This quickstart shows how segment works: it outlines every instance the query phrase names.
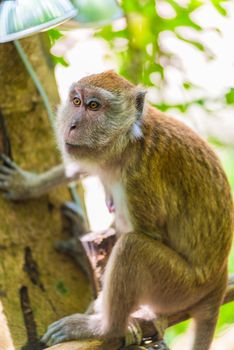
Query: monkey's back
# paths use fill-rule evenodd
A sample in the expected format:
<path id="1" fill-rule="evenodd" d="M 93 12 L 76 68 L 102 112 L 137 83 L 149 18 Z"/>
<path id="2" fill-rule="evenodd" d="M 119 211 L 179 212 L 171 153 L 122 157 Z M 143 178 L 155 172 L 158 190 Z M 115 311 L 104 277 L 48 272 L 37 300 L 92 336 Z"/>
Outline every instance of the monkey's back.
<path id="1" fill-rule="evenodd" d="M 127 188 L 130 213 L 135 227 L 153 237 L 162 241 L 176 251 L 184 258 L 204 274 L 217 272 L 222 266 L 226 266 L 228 253 L 231 245 L 233 232 L 233 203 L 229 184 L 218 158 L 208 144 L 203 140 L 191 129 L 182 123 L 150 107 L 147 119 L 143 121 L 144 138 L 137 144 L 137 158 L 134 166 L 129 168 Z"/>

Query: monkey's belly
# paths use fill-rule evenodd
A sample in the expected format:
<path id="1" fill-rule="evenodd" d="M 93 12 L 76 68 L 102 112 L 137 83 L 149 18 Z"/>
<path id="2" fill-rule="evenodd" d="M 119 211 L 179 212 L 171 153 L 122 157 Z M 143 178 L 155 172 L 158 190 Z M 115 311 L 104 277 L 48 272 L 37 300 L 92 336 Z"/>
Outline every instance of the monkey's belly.
<path id="1" fill-rule="evenodd" d="M 126 198 L 123 186 L 120 182 L 116 182 L 111 186 L 110 190 L 115 210 L 115 223 L 117 232 L 121 234 L 129 232 L 133 230 L 133 227 L 130 218 L 129 212 L 128 210 Z"/>

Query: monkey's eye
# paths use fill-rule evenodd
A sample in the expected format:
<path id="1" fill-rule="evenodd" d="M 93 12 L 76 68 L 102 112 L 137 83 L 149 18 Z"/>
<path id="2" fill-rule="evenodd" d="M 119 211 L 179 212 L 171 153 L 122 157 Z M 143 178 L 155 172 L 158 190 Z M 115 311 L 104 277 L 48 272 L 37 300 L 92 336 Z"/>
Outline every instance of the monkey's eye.
<path id="1" fill-rule="evenodd" d="M 91 100 L 88 104 L 88 108 L 92 110 L 97 110 L 99 108 L 100 104 L 100 103 L 94 100 L 92 102 Z"/>
<path id="2" fill-rule="evenodd" d="M 76 106 L 80 106 L 81 105 L 81 101 L 80 98 L 76 97 L 74 97 L 73 100 L 73 104 Z"/>

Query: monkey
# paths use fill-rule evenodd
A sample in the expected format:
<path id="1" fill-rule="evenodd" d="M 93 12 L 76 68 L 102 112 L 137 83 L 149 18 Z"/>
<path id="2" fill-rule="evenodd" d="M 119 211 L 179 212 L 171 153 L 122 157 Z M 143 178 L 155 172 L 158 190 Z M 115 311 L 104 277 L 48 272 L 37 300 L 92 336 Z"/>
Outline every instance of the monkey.
<path id="1" fill-rule="evenodd" d="M 233 235 L 233 202 L 228 182 L 219 160 L 209 145 L 188 126 L 153 107 L 146 100 L 146 91 L 140 87 L 136 86 L 113 71 L 107 71 L 102 73 L 90 75 L 72 84 L 66 102 L 60 106 L 57 114 L 55 131 L 58 144 L 65 166 L 76 166 L 77 171 L 98 175 L 105 189 L 107 200 L 111 210 L 115 212 L 116 227 L 119 233 L 118 239 L 112 251 L 104 273 L 102 290 L 93 314 L 74 314 L 51 324 L 41 340 L 45 343 L 51 345 L 70 340 L 90 338 L 99 338 L 109 340 L 124 337 L 129 343 L 129 330 L 134 322 L 133 314 L 143 305 L 148 305 L 152 311 L 155 323 L 159 317 L 164 317 L 186 309 L 195 322 L 195 332 L 192 350 L 209 350 L 211 344 L 221 304 L 227 287 L 227 262 Z"/>

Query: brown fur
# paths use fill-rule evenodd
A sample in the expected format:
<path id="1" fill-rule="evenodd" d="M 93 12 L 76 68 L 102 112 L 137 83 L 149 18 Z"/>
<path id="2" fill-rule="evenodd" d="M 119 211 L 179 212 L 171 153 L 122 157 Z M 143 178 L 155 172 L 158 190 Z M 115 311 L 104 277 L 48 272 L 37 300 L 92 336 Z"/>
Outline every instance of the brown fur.
<path id="1" fill-rule="evenodd" d="M 148 303 L 156 314 L 166 315 L 188 308 L 196 324 L 196 332 L 193 350 L 208 350 L 211 343 L 220 305 L 226 288 L 227 278 L 227 261 L 233 234 L 233 205 L 230 188 L 223 170 L 217 157 L 208 144 L 189 128 L 182 123 L 147 105 L 141 109 L 136 87 L 112 71 L 84 78 L 75 85 L 75 91 L 81 91 L 82 96 L 97 93 L 102 101 L 103 106 L 98 113 L 91 115 L 83 109 L 74 109 L 70 102 L 63 108 L 58 118 L 58 137 L 65 160 L 69 159 L 99 175 L 106 189 L 107 194 L 113 195 L 114 204 L 119 207 L 116 213 L 116 221 L 120 220 L 122 234 L 113 250 L 105 273 L 100 316 L 73 317 L 66 339 L 88 337 L 120 337 L 125 334 L 130 315 L 134 311 L 143 303 Z M 77 142 L 78 146 L 66 150 L 63 146 L 65 134 L 68 141 Z M 124 233 L 124 225 L 129 218 L 132 230 Z M 117 184 L 121 184 L 119 192 L 115 190 Z M 71 127 L 75 122 L 76 128 L 71 131 Z M 111 93 L 111 102 L 106 98 Z M 122 220 L 124 211 L 128 212 Z"/>
<path id="2" fill-rule="evenodd" d="M 96 87 L 100 88 L 116 93 L 125 91 L 125 93 L 130 89 L 135 88 L 133 87 L 135 86 L 125 79 L 117 75 L 113 70 L 109 70 L 99 74 L 95 74 L 82 78 L 79 82 L 79 84 L 84 84 L 88 86 Z"/>

